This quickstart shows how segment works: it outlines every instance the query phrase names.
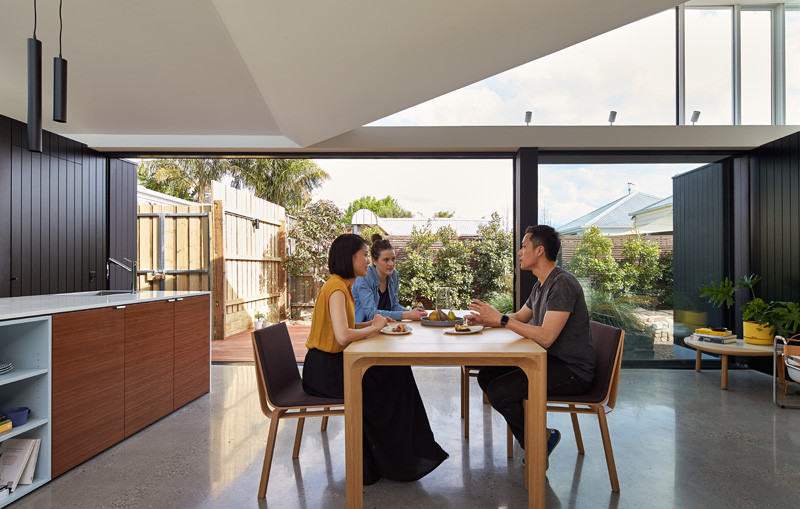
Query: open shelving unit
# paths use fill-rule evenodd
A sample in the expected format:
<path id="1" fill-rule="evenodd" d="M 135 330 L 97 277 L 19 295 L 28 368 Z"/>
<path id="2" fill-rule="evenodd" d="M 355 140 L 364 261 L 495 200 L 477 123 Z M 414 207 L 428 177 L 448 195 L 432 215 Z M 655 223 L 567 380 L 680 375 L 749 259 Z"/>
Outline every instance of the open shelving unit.
<path id="1" fill-rule="evenodd" d="M 41 438 L 41 443 L 33 483 L 29 485 L 18 485 L 17 489 L 8 497 L 0 499 L 0 507 L 6 506 L 51 480 L 51 352 L 52 324 L 50 316 L 41 316 L 14 320 L 0 321 L 0 363 L 13 363 L 13 371 L 0 376 L 0 410 L 21 406 L 28 407 L 31 411 L 25 424 L 0 434 L 0 442 L 13 438 Z"/>

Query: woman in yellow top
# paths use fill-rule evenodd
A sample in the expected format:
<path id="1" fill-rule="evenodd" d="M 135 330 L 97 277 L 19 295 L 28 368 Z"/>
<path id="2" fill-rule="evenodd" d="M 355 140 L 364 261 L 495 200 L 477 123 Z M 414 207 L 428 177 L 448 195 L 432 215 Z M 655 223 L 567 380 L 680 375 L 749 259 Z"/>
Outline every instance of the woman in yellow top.
<path id="1" fill-rule="evenodd" d="M 374 484 L 382 477 L 397 481 L 412 481 L 420 479 L 438 466 L 448 455 L 434 439 L 424 406 L 409 366 L 373 366 L 365 372 L 362 383 L 363 399 L 364 485 Z M 331 276 L 321 289 L 315 303 L 309 337 L 306 343 L 308 349 L 303 368 L 303 388 L 309 395 L 343 398 L 343 351 L 347 345 L 377 333 L 387 324 L 387 318 L 377 314 L 369 322 L 355 323 L 352 285 L 356 277 L 366 275 L 369 260 L 365 240 L 356 234 L 345 234 L 336 238 L 330 247 L 328 264 Z"/>

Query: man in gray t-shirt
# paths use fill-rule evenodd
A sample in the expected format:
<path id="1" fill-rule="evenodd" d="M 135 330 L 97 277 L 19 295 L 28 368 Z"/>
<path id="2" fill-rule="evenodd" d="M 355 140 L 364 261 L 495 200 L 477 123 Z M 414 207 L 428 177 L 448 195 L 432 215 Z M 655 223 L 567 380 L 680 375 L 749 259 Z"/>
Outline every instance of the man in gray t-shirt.
<path id="1" fill-rule="evenodd" d="M 467 316 L 467 323 L 507 327 L 547 349 L 547 396 L 583 394 L 588 391 L 594 378 L 595 356 L 587 308 L 582 287 L 571 273 L 554 265 L 560 246 L 559 234 L 551 227 L 544 225 L 527 227 L 518 255 L 521 270 L 531 270 L 538 280 L 524 306 L 512 315 L 503 315 L 491 306 L 476 299 L 468 307 L 474 313 Z M 522 400 L 527 397 L 527 379 L 521 368 L 502 366 L 487 366 L 480 369 L 478 380 L 490 403 L 505 417 L 512 432 L 524 448 L 524 414 Z M 560 439 L 558 430 L 548 428 L 548 456 Z"/>

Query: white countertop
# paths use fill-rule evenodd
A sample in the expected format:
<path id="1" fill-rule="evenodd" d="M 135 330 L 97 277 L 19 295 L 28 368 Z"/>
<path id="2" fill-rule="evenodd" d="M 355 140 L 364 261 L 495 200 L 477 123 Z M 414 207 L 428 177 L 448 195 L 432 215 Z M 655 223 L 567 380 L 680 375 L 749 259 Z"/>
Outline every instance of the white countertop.
<path id="1" fill-rule="evenodd" d="M 99 291 L 16 297 L 0 298 L 0 320 L 4 320 L 61 313 L 107 307 L 134 304 L 176 298 L 211 294 L 207 291 L 141 291 L 134 293 L 125 291 L 108 295 L 98 295 Z"/>

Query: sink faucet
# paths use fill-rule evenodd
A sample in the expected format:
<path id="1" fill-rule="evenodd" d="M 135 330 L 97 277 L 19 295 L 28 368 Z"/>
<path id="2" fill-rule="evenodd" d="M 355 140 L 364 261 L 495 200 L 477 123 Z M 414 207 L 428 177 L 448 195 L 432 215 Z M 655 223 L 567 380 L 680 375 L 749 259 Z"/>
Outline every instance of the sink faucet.
<path id="1" fill-rule="evenodd" d="M 131 275 L 131 282 L 130 289 L 131 293 L 135 293 L 137 290 L 137 262 L 123 257 L 123 259 L 130 263 L 130 266 L 126 265 L 119 261 L 109 256 L 108 261 L 128 271 Z M 110 275 L 110 265 L 107 264 L 107 270 Z"/>

